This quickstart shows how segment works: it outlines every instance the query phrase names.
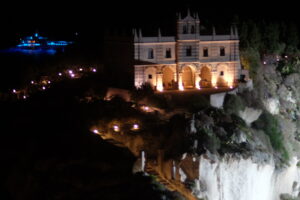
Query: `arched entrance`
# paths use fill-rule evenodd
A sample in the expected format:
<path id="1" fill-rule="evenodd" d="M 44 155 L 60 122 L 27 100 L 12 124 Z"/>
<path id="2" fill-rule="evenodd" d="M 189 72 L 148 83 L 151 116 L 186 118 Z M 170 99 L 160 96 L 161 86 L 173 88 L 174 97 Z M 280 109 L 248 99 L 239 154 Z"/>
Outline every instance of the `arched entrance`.
<path id="1" fill-rule="evenodd" d="M 173 89 L 174 87 L 175 82 L 174 81 L 174 74 L 173 70 L 169 67 L 165 67 L 163 70 L 163 88 L 166 89 Z"/>
<path id="2" fill-rule="evenodd" d="M 182 79 L 183 87 L 186 88 L 193 88 L 194 86 L 194 74 L 191 68 L 192 67 L 186 66 L 182 69 Z"/>
<path id="3" fill-rule="evenodd" d="M 156 73 L 156 69 L 153 67 L 149 67 L 151 68 L 147 68 L 145 71 L 145 82 L 149 83 L 152 87 L 155 87 L 157 83 Z"/>
<path id="4" fill-rule="evenodd" d="M 200 87 L 211 87 L 211 72 L 209 68 L 205 66 L 201 68 L 201 73 L 200 75 L 201 79 L 200 83 Z"/>

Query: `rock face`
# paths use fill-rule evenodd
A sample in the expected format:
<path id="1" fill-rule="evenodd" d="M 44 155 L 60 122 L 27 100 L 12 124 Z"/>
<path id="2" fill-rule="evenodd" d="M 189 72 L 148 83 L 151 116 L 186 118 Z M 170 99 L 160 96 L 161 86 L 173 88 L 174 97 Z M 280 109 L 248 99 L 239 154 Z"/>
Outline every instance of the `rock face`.
<path id="1" fill-rule="evenodd" d="M 262 112 L 263 111 L 259 109 L 249 108 L 251 107 L 246 107 L 245 110 L 241 111 L 239 111 L 239 116 L 245 121 L 248 126 L 250 126 L 252 122 L 256 121 L 258 119 Z"/>
<path id="2" fill-rule="evenodd" d="M 279 114 L 279 110 L 280 104 L 279 100 L 276 98 L 269 98 L 265 100 L 264 99 L 263 103 L 265 107 L 265 109 L 271 113 L 271 114 L 275 115 Z"/>
<path id="3" fill-rule="evenodd" d="M 214 94 L 210 95 L 210 104 L 212 107 L 219 108 L 223 107 L 224 99 L 224 98 L 226 94 L 227 93 L 217 93 L 219 94 Z"/>
<path id="4" fill-rule="evenodd" d="M 265 163 L 256 163 L 250 158 L 246 159 L 228 155 L 219 160 L 213 162 L 203 154 L 199 160 L 199 178 L 195 182 L 194 192 L 198 198 L 202 198 L 210 200 L 257 200 L 280 200 L 280 195 L 284 193 L 291 194 L 295 198 L 298 194 L 297 186 L 300 180 L 300 171 L 296 165 L 298 161 L 294 158 L 291 160 L 290 166 L 282 170 L 278 171 L 275 168 L 274 162 L 271 160 Z"/>

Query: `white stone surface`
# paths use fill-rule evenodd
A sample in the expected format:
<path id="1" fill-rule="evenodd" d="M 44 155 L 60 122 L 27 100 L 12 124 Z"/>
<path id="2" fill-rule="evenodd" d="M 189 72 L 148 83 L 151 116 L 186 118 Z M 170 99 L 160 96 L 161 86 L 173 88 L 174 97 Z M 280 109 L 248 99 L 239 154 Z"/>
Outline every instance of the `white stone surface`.
<path id="1" fill-rule="evenodd" d="M 223 106 L 224 100 L 226 93 L 216 93 L 218 94 L 214 94 L 210 95 L 210 105 L 213 107 L 218 108 L 222 108 Z"/>
<path id="2" fill-rule="evenodd" d="M 279 100 L 276 98 L 270 98 L 265 100 L 264 99 L 263 103 L 265 107 L 265 109 L 269 111 L 270 113 L 274 115 L 279 114 L 279 110 L 280 104 Z"/>
<path id="3" fill-rule="evenodd" d="M 243 111 L 239 111 L 239 113 L 238 113 L 241 118 L 245 121 L 248 126 L 251 126 L 251 123 L 257 120 L 261 114 L 262 112 L 263 111 L 259 109 L 249 108 L 251 107 L 246 107 Z"/>
<path id="4" fill-rule="evenodd" d="M 300 178 L 300 172 L 297 166 L 297 159 L 293 158 L 290 164 L 290 166 L 282 170 L 276 170 L 272 159 L 269 163 L 261 164 L 254 163 L 251 158 L 246 159 L 229 157 L 213 162 L 202 155 L 199 162 L 199 180 L 206 185 L 206 191 L 196 191 L 198 198 L 205 198 L 209 200 L 280 200 L 280 194 L 286 193 L 293 196 L 297 195 L 297 186 L 295 186 L 294 182 L 299 182 Z M 193 189 L 195 190 L 200 187 L 198 186 Z"/>

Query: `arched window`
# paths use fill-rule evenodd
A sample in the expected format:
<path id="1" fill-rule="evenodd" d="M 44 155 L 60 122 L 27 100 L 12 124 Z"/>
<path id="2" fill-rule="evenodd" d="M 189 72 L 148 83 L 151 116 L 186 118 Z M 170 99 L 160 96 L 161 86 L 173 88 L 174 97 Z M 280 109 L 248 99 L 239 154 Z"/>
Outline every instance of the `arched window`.
<path id="1" fill-rule="evenodd" d="M 172 57 L 171 52 L 171 48 L 167 48 L 166 51 L 165 58 L 171 58 Z"/>
<path id="2" fill-rule="evenodd" d="M 209 48 L 205 47 L 203 49 L 203 57 L 208 57 L 208 49 Z"/>
<path id="3" fill-rule="evenodd" d="M 194 34 L 195 32 L 195 26 L 193 24 L 191 27 L 191 34 Z"/>
<path id="4" fill-rule="evenodd" d="M 148 59 L 153 59 L 154 57 L 154 52 L 152 48 L 149 48 L 148 51 Z"/>
<path id="5" fill-rule="evenodd" d="M 183 34 L 187 34 L 187 25 L 183 25 Z"/>
<path id="6" fill-rule="evenodd" d="M 220 47 L 220 56 L 225 56 L 225 47 Z"/>
<path id="7" fill-rule="evenodd" d="M 186 49 L 186 56 L 192 56 L 192 46 L 187 46 Z"/>

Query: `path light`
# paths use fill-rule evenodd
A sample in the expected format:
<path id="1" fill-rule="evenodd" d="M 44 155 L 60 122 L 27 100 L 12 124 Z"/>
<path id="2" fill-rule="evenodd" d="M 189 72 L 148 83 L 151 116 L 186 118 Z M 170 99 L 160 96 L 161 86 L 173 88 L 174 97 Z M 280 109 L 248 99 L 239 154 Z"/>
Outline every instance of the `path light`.
<path id="1" fill-rule="evenodd" d="M 44 90 L 47 88 L 44 86 L 41 88 Z"/>
<path id="2" fill-rule="evenodd" d="M 95 128 L 92 132 L 95 134 L 99 134 L 99 131 L 96 129 Z"/>
<path id="3" fill-rule="evenodd" d="M 48 81 L 48 84 L 52 83 L 50 82 L 52 81 Z"/>
<path id="4" fill-rule="evenodd" d="M 120 130 L 118 125 L 114 125 L 113 128 L 113 129 L 115 132 L 119 132 Z"/>
<path id="5" fill-rule="evenodd" d="M 68 71 L 69 74 L 73 74 L 73 71 L 71 70 Z"/>
<path id="6" fill-rule="evenodd" d="M 98 71 L 94 68 L 91 70 L 94 72 Z"/>
<path id="7" fill-rule="evenodd" d="M 137 124 L 133 124 L 133 125 L 132 129 L 135 130 L 139 130 L 139 125 Z"/>
<path id="8" fill-rule="evenodd" d="M 143 108 L 145 111 L 149 111 L 149 107 L 147 106 L 143 106 Z"/>
<path id="9" fill-rule="evenodd" d="M 61 74 L 59 71 L 58 76 L 62 76 L 62 72 Z"/>
<path id="10" fill-rule="evenodd" d="M 23 99 L 26 99 L 27 98 L 26 95 L 23 95 Z"/>
<path id="11" fill-rule="evenodd" d="M 73 74 L 69 75 L 73 78 L 75 77 L 75 74 Z"/>
<path id="12" fill-rule="evenodd" d="M 32 79 L 31 84 L 34 84 L 34 81 Z"/>
<path id="13" fill-rule="evenodd" d="M 184 91 L 184 88 L 182 84 L 179 84 L 179 89 L 180 91 Z"/>
<path id="14" fill-rule="evenodd" d="M 16 93 L 16 90 L 14 89 L 11 91 L 14 93 Z"/>

